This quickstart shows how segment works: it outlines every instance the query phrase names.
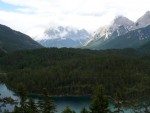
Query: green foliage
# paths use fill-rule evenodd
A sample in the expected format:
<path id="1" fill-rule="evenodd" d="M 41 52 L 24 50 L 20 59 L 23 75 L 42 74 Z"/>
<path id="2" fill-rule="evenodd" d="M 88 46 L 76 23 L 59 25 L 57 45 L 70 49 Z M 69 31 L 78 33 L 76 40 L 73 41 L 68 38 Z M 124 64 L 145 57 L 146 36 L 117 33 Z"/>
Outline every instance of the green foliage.
<path id="1" fill-rule="evenodd" d="M 27 95 L 28 95 L 27 90 L 23 83 L 20 83 L 17 88 L 17 93 L 20 99 L 20 104 L 19 102 L 20 106 L 15 108 L 17 109 L 16 110 L 17 112 L 20 111 L 20 113 L 28 113 L 27 104 L 26 105 Z"/>
<path id="2" fill-rule="evenodd" d="M 13 112 L 11 113 L 20 113 L 22 111 L 16 106 L 15 105 Z"/>
<path id="3" fill-rule="evenodd" d="M 117 91 L 119 92 L 116 92 L 116 94 L 114 98 L 110 100 L 113 100 L 113 104 L 115 105 L 115 109 L 114 113 L 123 113 L 122 107 L 124 106 L 123 103 L 122 95 L 121 92 Z"/>
<path id="4" fill-rule="evenodd" d="M 20 98 L 21 103 L 20 101 L 21 106 L 23 103 L 24 105 L 25 100 L 26 101 L 28 93 L 27 94 L 27 90 L 23 83 L 20 83 L 17 88 L 17 93 Z"/>
<path id="5" fill-rule="evenodd" d="M 42 100 L 37 103 L 35 103 L 33 99 L 27 99 L 26 96 L 26 90 L 24 85 L 22 84 L 21 83 L 18 87 L 18 92 L 20 98 L 20 102 L 16 102 L 12 99 L 10 97 L 6 97 L 2 99 L 0 97 L 0 109 L 3 105 L 4 106 L 7 104 L 11 104 L 15 105 L 14 109 L 11 113 L 55 113 L 56 111 L 56 106 L 55 106 L 53 101 L 51 100 L 47 91 L 44 87 L 42 95 L 44 95 L 43 96 Z M 81 109 L 80 113 L 117 113 L 121 113 L 125 112 L 120 108 L 125 107 L 122 103 L 122 94 L 119 92 L 116 93 L 115 98 L 114 98 L 110 100 L 114 100 L 114 103 L 116 110 L 112 112 L 108 107 L 108 96 L 106 96 L 104 92 L 104 88 L 101 86 L 99 86 L 95 91 L 89 109 L 91 110 L 89 111 L 85 108 Z M 149 96 L 141 100 L 139 99 L 132 101 L 127 101 L 128 106 L 129 108 L 133 108 L 134 112 L 135 113 L 149 113 L 150 111 L 150 101 L 145 99 L 149 99 Z M 61 112 L 64 113 L 75 113 L 75 111 L 70 109 L 71 108 L 67 107 Z M 10 113 L 8 110 L 5 110 L 4 113 Z M 18 107 L 18 103 L 21 104 Z M 132 104 L 128 102 L 133 102 Z M 2 112 L 1 110 L 0 112 Z"/>
<path id="6" fill-rule="evenodd" d="M 92 100 L 90 107 L 90 112 L 93 113 L 108 113 L 109 109 L 108 108 L 108 100 L 105 94 L 104 95 L 104 90 L 102 86 L 99 86 L 96 91 Z"/>
<path id="7" fill-rule="evenodd" d="M 35 103 L 33 99 L 30 98 L 29 100 L 27 97 L 28 96 L 26 92 L 27 92 L 27 91 L 24 85 L 22 84 L 21 83 L 18 87 L 17 91 L 19 98 L 20 96 L 19 102 L 15 103 L 15 107 L 13 111 L 11 112 L 14 113 L 55 113 L 56 111 L 56 106 L 55 106 L 53 101 L 49 98 L 48 93 L 45 88 L 43 91 L 43 96 L 42 100 L 38 103 Z M 1 104 L 1 100 L 0 98 L 0 102 Z M 10 100 L 9 103 L 10 105 Z M 7 102 L 6 100 L 5 102 Z"/>
<path id="8" fill-rule="evenodd" d="M 44 87 L 43 91 L 43 95 L 42 93 L 43 97 L 43 100 L 39 101 L 39 105 L 42 113 L 55 113 L 56 111 L 56 107 L 54 103 L 50 98 L 46 89 Z"/>
<path id="9" fill-rule="evenodd" d="M 64 113 L 75 113 L 75 111 L 70 109 L 68 106 L 61 112 Z"/>
<path id="10" fill-rule="evenodd" d="M 0 48 L 0 57 L 4 56 L 6 54 L 5 51 Z"/>
<path id="11" fill-rule="evenodd" d="M 96 84 L 102 84 L 106 89 L 106 94 L 110 95 L 114 97 L 115 96 L 114 92 L 118 91 L 123 92 L 123 99 L 133 98 L 137 98 L 141 96 L 149 94 L 150 78 L 150 55 L 145 56 L 136 51 L 132 49 L 116 50 L 96 51 L 76 49 L 70 49 L 64 48 L 60 49 L 54 48 L 49 49 L 42 49 L 26 51 L 21 51 L 8 54 L 0 58 L 0 66 L 2 71 L 7 73 L 6 79 L 5 83 L 9 86 L 15 89 L 20 81 L 25 84 L 30 93 L 41 93 L 43 86 L 47 89 L 50 95 L 92 95 L 92 89 L 98 85 Z"/>
<path id="12" fill-rule="evenodd" d="M 37 106 L 32 98 L 30 98 L 27 104 L 27 108 L 29 113 L 39 113 L 38 107 Z"/>
<path id="13" fill-rule="evenodd" d="M 82 108 L 80 112 L 81 113 L 89 113 L 89 112 L 86 108 Z"/>
<path id="14" fill-rule="evenodd" d="M 41 48 L 42 46 L 36 42 L 30 37 L 20 32 L 16 31 L 13 30 L 6 26 L 2 25 L 0 25 L 0 52 L 1 50 L 5 52 L 10 52 L 18 50 L 26 49 L 30 49 Z"/>

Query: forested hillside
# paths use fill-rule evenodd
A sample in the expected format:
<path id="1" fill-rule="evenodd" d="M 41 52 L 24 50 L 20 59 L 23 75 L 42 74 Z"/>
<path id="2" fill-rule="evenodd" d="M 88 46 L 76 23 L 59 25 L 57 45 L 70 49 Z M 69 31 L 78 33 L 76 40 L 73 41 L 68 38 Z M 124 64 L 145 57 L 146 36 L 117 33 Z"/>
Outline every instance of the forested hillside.
<path id="1" fill-rule="evenodd" d="M 47 88 L 51 95 L 91 95 L 92 90 L 98 85 L 102 84 L 105 88 L 107 94 L 113 96 L 115 92 L 119 91 L 123 93 L 124 98 L 134 98 L 146 95 L 148 95 L 150 91 L 150 55 L 143 55 L 137 51 L 132 49 L 116 50 L 94 51 L 89 50 L 73 49 L 68 49 L 64 48 L 60 49 L 54 48 L 49 49 L 44 49 L 21 51 L 15 52 L 4 56 L 0 58 L 0 65 L 3 72 L 7 72 L 7 77 L 3 80 L 12 88 L 16 88 L 19 83 L 21 82 L 25 84 L 31 93 L 40 93 L 42 88 Z"/>
<path id="2" fill-rule="evenodd" d="M 41 48 L 43 47 L 35 41 L 30 37 L 20 32 L 13 30 L 10 28 L 6 26 L 0 24 L 0 50 L 4 51 L 5 52 L 10 52 L 18 50 L 28 49 L 32 49 Z"/>

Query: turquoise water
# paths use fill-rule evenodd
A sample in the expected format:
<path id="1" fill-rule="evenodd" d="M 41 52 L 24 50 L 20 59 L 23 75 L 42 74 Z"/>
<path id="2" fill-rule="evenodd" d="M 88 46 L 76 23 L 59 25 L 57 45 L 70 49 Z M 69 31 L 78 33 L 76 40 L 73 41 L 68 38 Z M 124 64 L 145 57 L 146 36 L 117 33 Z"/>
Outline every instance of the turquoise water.
<path id="1" fill-rule="evenodd" d="M 54 97 L 56 98 L 52 98 L 55 102 L 57 106 L 57 112 L 60 113 L 62 110 L 63 112 L 63 109 L 67 106 L 68 106 L 72 109 L 76 111 L 76 113 L 80 113 L 80 109 L 84 107 L 88 108 L 90 103 L 90 97 Z"/>
<path id="2" fill-rule="evenodd" d="M 1 98 L 6 97 L 11 97 L 16 100 L 18 100 L 18 97 L 16 96 L 15 95 L 12 91 L 7 89 L 7 88 L 4 84 L 0 84 L 0 95 L 1 93 L 0 97 L 3 97 Z M 6 109 L 10 111 L 12 111 L 14 107 L 15 106 L 10 105 L 6 105 L 8 106 L 2 108 L 2 112 L 5 108 Z"/>
<path id="3" fill-rule="evenodd" d="M 61 113 L 66 106 L 68 106 L 72 109 L 76 111 L 76 113 L 80 113 L 81 108 L 84 108 L 82 107 L 88 108 L 91 100 L 91 98 L 89 97 L 83 96 L 85 97 L 81 96 L 83 97 L 75 97 L 71 96 L 73 97 L 54 97 L 52 98 L 57 106 L 57 113 Z M 0 84 L 0 95 L 1 93 L 0 97 L 10 97 L 10 95 L 13 99 L 18 100 L 18 98 L 19 97 L 15 96 L 14 92 L 13 92 L 7 88 L 5 84 Z M 13 107 L 14 106 L 7 105 L 6 108 L 7 109 L 10 111 L 12 111 Z M 131 113 L 131 111 L 129 110 L 124 110 L 124 113 Z M 110 108 L 113 109 L 113 105 L 111 104 L 110 103 Z M 34 98 L 37 102 L 38 98 L 35 97 Z"/>
<path id="4" fill-rule="evenodd" d="M 90 101 L 90 97 L 54 97 L 52 98 L 57 106 L 57 113 L 61 113 L 66 106 L 68 106 L 72 109 L 76 111 L 76 113 L 79 113 L 81 108 L 85 107 L 88 108 L 89 106 Z M 0 84 L 0 95 L 1 93 L 0 97 L 12 97 L 13 99 L 17 100 L 19 99 L 16 95 L 15 97 L 15 93 L 7 88 L 5 84 Z M 10 111 L 12 111 L 13 107 L 14 106 L 7 105 L 6 108 L 7 109 Z M 37 100 L 39 99 L 34 96 L 35 101 L 39 101 Z"/>

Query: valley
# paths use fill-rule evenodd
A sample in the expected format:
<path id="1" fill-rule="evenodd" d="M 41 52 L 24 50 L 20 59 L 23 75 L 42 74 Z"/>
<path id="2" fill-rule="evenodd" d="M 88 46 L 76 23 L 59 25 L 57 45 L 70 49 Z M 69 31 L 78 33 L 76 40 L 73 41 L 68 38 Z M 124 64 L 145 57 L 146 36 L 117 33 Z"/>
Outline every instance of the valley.
<path id="1" fill-rule="evenodd" d="M 143 45 L 147 43 L 150 39 L 149 31 L 150 31 L 149 27 L 150 23 L 149 21 L 150 19 L 150 13 L 148 10 L 144 15 L 139 18 L 136 22 L 134 22 L 123 16 L 119 16 L 114 19 L 110 24 L 103 27 L 101 27 L 96 31 L 94 33 L 92 38 L 84 44 L 83 48 L 86 48 L 96 50 L 113 49 L 131 48 L 135 48 L 133 49 L 139 48 Z M 148 47 L 147 50 L 149 50 Z"/>
<path id="2" fill-rule="evenodd" d="M 149 91 L 148 87 L 149 83 L 149 77 L 150 71 L 149 67 L 150 59 L 149 55 L 145 55 L 135 50 L 130 49 L 118 50 L 93 51 L 89 50 L 73 49 L 61 48 L 63 49 L 52 48 L 50 49 L 28 50 L 24 51 L 20 51 L 12 53 L 5 55 L 0 58 L 0 66 L 3 71 L 8 73 L 6 78 L 4 78 L 5 83 L 9 86 L 16 90 L 18 84 L 21 82 L 27 86 L 28 90 L 32 93 L 40 93 L 43 87 L 48 89 L 49 93 L 52 95 L 64 96 L 77 95 L 92 95 L 92 91 L 95 86 L 96 88 L 98 84 L 102 84 L 106 89 L 108 95 L 113 95 L 118 90 L 125 93 L 124 98 L 128 99 L 140 97 L 144 93 L 146 95 Z M 138 88 L 143 88 L 142 92 L 138 92 Z"/>
<path id="3" fill-rule="evenodd" d="M 122 108 L 124 112 L 130 113 L 131 108 L 135 113 L 149 113 L 150 85 L 150 13 L 148 10 L 146 13 L 134 22 L 123 16 L 117 16 L 110 24 L 100 28 L 92 34 L 85 29 L 76 28 L 72 27 L 59 25 L 55 26 L 50 26 L 41 33 L 43 34 L 32 37 L 1 24 L 0 23 L 0 113 L 5 111 L 1 109 L 8 104 L 13 104 L 8 106 L 4 113 L 9 113 L 7 110 L 14 111 L 11 113 L 20 113 L 23 109 L 23 113 L 55 113 L 56 107 L 53 101 L 54 100 L 58 106 L 58 112 L 67 113 L 76 113 L 74 112 L 81 113 L 107 113 L 111 111 L 111 113 L 120 113 Z M 17 99 L 17 103 L 8 96 Z M 71 110 L 69 107 L 72 107 L 75 111 Z M 116 109 L 111 108 L 113 104 L 115 108 Z M 128 108 L 126 112 L 124 108 Z M 43 98 L 41 100 L 37 97 Z"/>
<path id="4" fill-rule="evenodd" d="M 99 85 L 103 85 L 105 89 L 107 97 L 116 98 L 116 92 L 120 92 L 121 98 L 124 102 L 129 101 L 135 100 L 142 97 L 149 98 L 150 72 L 150 67 L 149 69 L 150 61 L 150 55 L 141 52 L 133 49 L 121 49 L 103 50 L 99 51 L 89 50 L 61 48 L 61 49 L 56 48 L 52 48 L 48 49 L 44 48 L 43 49 L 27 50 L 22 51 L 18 51 L 11 53 L 5 54 L 0 57 L 0 65 L 2 74 L 0 74 L 1 82 L 5 83 L 7 86 L 15 92 L 17 92 L 17 88 L 20 83 L 24 84 L 29 92 L 30 95 L 41 95 L 43 88 L 47 89 L 49 94 L 57 105 L 57 109 L 59 113 L 68 106 L 75 110 L 76 113 L 80 113 L 81 108 L 84 107 L 88 108 L 91 104 L 90 105 L 91 99 L 84 100 L 84 97 L 90 97 L 94 94 L 95 90 Z M 123 110 L 126 113 L 130 113 L 130 109 Z M 2 75 L 7 72 L 7 76 L 2 76 Z M 110 105 L 111 109 L 113 109 L 113 105 Z M 9 106 L 8 109 L 14 109 Z M 132 105 L 127 105 L 130 107 L 132 108 Z M 7 90 L 5 86 L 5 92 Z M 4 91 L 0 93 L 4 94 Z M 37 102 L 36 99 L 35 97 L 35 102 Z"/>

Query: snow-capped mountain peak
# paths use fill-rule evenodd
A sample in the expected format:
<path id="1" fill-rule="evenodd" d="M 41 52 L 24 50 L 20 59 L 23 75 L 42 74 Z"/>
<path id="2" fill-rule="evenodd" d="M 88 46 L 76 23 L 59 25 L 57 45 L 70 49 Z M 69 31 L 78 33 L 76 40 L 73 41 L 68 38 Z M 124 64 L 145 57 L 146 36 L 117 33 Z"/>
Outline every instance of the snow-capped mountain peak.
<path id="1" fill-rule="evenodd" d="M 133 26 L 134 22 L 123 16 L 118 16 L 111 22 L 110 27 L 111 28 L 114 30 L 118 29 L 118 27 L 123 26 L 129 29 L 130 29 L 131 26 Z"/>
<path id="2" fill-rule="evenodd" d="M 89 34 L 86 30 L 82 29 L 78 29 L 73 27 L 67 26 L 66 27 L 60 26 L 54 26 L 56 27 L 51 27 L 45 30 L 45 33 L 44 31 L 42 39 L 59 39 L 57 38 L 62 39 L 70 38 L 74 40 L 83 39 L 87 38 L 89 36 Z M 87 34 L 87 37 L 86 36 Z"/>
<path id="3" fill-rule="evenodd" d="M 44 46 L 49 47 L 77 47 L 82 46 L 83 42 L 84 44 L 86 40 L 87 41 L 89 37 L 91 37 L 90 33 L 89 33 L 84 29 L 78 29 L 74 27 L 66 26 L 52 26 L 54 27 L 50 27 L 47 29 L 45 31 L 41 37 L 40 39 L 39 37 L 37 38 L 42 40 L 36 40 L 39 42 Z"/>
<path id="4" fill-rule="evenodd" d="M 114 37 L 122 35 L 126 33 L 131 29 L 134 24 L 134 22 L 125 17 L 121 16 L 117 16 L 110 24 L 103 27 L 101 27 L 95 32 L 94 33 L 92 39 L 91 39 L 86 42 L 84 46 L 88 45 L 89 43 L 103 38 L 103 41 L 108 39 L 110 38 L 114 38 Z"/>
<path id="5" fill-rule="evenodd" d="M 135 23 L 135 25 L 133 29 L 136 29 L 148 26 L 149 24 L 150 26 L 150 11 L 147 11 L 144 15 L 139 18 Z"/>
<path id="6" fill-rule="evenodd" d="M 91 39 L 86 43 L 85 48 L 98 49 L 111 49 L 118 48 L 116 49 L 125 48 L 137 48 L 141 46 L 141 45 L 146 43 L 150 41 L 150 11 L 147 11 L 144 15 L 139 18 L 135 23 L 128 19 L 128 18 L 121 16 L 116 17 L 108 26 L 102 27 L 96 31 L 92 39 Z"/>

